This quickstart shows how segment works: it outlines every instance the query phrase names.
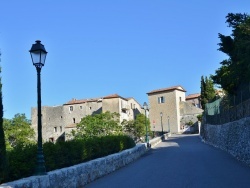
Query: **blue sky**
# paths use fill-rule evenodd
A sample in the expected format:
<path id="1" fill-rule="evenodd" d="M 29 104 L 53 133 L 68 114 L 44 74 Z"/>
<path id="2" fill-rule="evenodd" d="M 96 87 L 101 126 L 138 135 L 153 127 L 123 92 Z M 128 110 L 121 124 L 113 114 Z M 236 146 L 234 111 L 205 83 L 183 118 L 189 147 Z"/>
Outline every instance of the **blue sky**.
<path id="1" fill-rule="evenodd" d="M 1 2 L 0 11 L 0 42 L 3 91 L 4 117 L 11 118 L 18 113 L 24 113 L 30 119 L 31 108 L 37 105 L 36 70 L 32 64 L 29 52 L 31 46 L 37 39 L 41 40 L 48 52 L 46 63 L 42 70 L 42 105 L 51 106 L 60 105 L 74 98 L 79 99 L 105 96 L 116 93 L 124 97 L 133 97 L 141 104 L 148 101 L 146 93 L 152 90 L 178 85 L 182 85 L 187 91 L 186 95 L 200 92 L 200 79 L 202 75 L 207 76 L 214 73 L 216 69 L 220 66 L 219 62 L 227 57 L 217 50 L 219 41 L 218 32 L 227 35 L 231 33 L 225 22 L 225 16 L 229 13 L 249 13 L 250 5 L 250 0 L 229 1 L 225 0 L 192 0 L 186 1 L 182 0 L 123 0 L 119 1 L 113 0 L 74 0 L 70 1 L 62 0 L 49 0 L 37 1 L 27 0 L 19 1 L 10 0 Z"/>

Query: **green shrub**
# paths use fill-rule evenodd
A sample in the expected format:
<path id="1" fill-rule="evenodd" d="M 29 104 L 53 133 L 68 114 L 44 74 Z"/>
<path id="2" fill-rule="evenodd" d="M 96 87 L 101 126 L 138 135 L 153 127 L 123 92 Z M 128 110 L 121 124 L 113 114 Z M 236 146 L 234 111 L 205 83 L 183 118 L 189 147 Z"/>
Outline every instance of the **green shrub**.
<path id="1" fill-rule="evenodd" d="M 43 144 L 43 149 L 45 161 L 46 170 L 49 171 L 62 168 L 67 167 L 84 162 L 111 154 L 119 152 L 123 150 L 131 148 L 135 146 L 134 141 L 129 137 L 125 135 L 120 135 L 116 136 L 112 136 L 94 137 L 83 139 L 79 139 L 71 140 L 64 142 L 59 142 L 55 143 L 48 142 Z M 33 144 L 31 144 L 24 146 L 22 145 L 18 145 L 10 151 L 8 152 L 10 176 L 8 181 L 11 181 L 33 175 L 36 163 L 37 145 Z"/>
<path id="2" fill-rule="evenodd" d="M 31 176 L 34 172 L 36 161 L 37 146 L 36 145 L 28 144 L 30 145 L 22 146 L 24 145 L 19 145 L 15 146 L 15 148 L 7 152 L 9 161 L 9 178 L 10 180 L 14 180 L 18 179 L 22 177 L 26 177 Z"/>

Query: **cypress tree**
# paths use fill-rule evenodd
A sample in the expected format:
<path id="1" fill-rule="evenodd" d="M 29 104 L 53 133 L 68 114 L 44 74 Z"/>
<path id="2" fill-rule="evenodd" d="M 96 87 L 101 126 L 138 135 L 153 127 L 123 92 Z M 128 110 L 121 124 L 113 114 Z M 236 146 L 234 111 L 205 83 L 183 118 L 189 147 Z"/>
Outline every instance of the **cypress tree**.
<path id="1" fill-rule="evenodd" d="M 205 105 L 207 101 L 206 102 L 205 91 L 205 85 L 206 87 L 203 75 L 201 78 L 201 94 L 200 98 L 201 104 L 203 111 L 205 109 Z"/>
<path id="2" fill-rule="evenodd" d="M 204 77 L 206 78 L 204 79 L 203 75 L 201 78 L 201 94 L 200 98 L 203 111 L 205 108 L 205 104 L 209 102 L 210 102 L 215 99 L 216 93 L 215 95 L 215 90 L 213 86 L 213 82 L 211 78 Z"/>
<path id="3" fill-rule="evenodd" d="M 215 91 L 212 79 L 211 78 L 207 78 L 206 76 L 205 82 L 206 86 L 205 85 L 206 91 L 205 89 L 206 96 L 205 94 L 206 98 L 207 103 L 208 102 L 212 102 L 215 98 Z"/>
<path id="4" fill-rule="evenodd" d="M 6 150 L 5 139 L 3 127 L 3 111 L 2 94 L 2 87 L 1 76 L 0 79 L 0 183 L 7 180 L 7 163 Z M 0 69 L 0 74 L 1 72 L 1 67 Z M 1 57 L 1 52 L 0 55 Z"/>

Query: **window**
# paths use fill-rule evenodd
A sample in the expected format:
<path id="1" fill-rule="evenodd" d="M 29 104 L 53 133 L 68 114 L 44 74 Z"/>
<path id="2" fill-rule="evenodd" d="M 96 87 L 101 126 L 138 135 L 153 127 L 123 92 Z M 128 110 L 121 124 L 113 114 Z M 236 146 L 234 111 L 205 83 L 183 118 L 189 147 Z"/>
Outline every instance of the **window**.
<path id="1" fill-rule="evenodd" d="M 73 123 L 75 123 L 76 122 L 74 117 L 73 119 Z"/>
<path id="2" fill-rule="evenodd" d="M 54 132 L 57 132 L 57 127 L 54 127 Z"/>
<path id="3" fill-rule="evenodd" d="M 62 126 L 60 126 L 60 132 L 62 132 Z"/>
<path id="4" fill-rule="evenodd" d="M 180 102 L 183 100 L 181 99 L 183 98 L 179 97 Z"/>
<path id="5" fill-rule="evenodd" d="M 132 104 L 131 102 L 131 109 L 135 109 L 135 104 Z"/>
<path id="6" fill-rule="evenodd" d="M 82 109 L 82 106 L 80 106 L 80 109 Z"/>
<path id="7" fill-rule="evenodd" d="M 161 103 L 165 103 L 165 97 L 161 96 L 162 97 L 158 97 L 158 103 L 160 104 Z"/>
<path id="8" fill-rule="evenodd" d="M 93 107 L 89 107 L 89 110 L 93 109 L 91 108 Z"/>
<path id="9" fill-rule="evenodd" d="M 71 111 L 73 111 L 73 106 L 70 106 L 69 109 Z"/>

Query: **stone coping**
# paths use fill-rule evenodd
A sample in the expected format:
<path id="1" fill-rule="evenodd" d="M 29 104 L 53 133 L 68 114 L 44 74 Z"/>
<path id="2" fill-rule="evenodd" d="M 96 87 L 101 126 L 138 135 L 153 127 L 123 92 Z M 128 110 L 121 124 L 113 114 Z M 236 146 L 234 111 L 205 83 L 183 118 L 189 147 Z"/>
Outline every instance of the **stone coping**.
<path id="1" fill-rule="evenodd" d="M 82 187 L 87 184 L 95 180 L 116 170 L 134 161 L 140 157 L 147 152 L 148 148 L 146 143 L 141 143 L 143 144 L 138 144 L 134 147 L 130 149 L 125 150 L 118 153 L 112 154 L 105 157 L 99 158 L 83 163 L 79 164 L 69 167 L 51 171 L 47 175 L 39 176 L 33 176 L 10 182 L 5 183 L 0 185 L 0 188 L 39 188 L 69 187 L 69 188 L 74 187 Z M 166 134 L 161 137 L 157 137 L 149 141 L 151 147 L 154 147 L 163 140 L 168 138 L 171 135 Z"/>

